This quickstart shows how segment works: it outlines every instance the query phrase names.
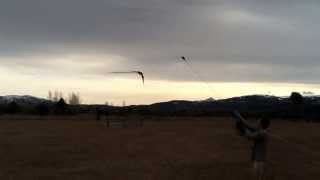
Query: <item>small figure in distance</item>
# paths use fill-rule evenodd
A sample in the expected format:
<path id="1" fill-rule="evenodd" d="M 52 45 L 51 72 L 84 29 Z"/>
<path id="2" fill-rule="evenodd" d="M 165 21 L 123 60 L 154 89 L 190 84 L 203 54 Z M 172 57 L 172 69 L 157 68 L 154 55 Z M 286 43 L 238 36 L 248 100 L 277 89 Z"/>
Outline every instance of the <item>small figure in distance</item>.
<path id="1" fill-rule="evenodd" d="M 98 123 L 101 119 L 101 109 L 98 107 L 96 107 L 96 121 L 98 121 Z"/>
<path id="2" fill-rule="evenodd" d="M 245 137 L 250 140 L 253 141 L 253 145 L 251 149 L 252 150 L 251 154 L 251 158 L 255 175 L 259 180 L 265 180 L 266 178 L 266 174 L 267 154 L 267 150 L 268 134 L 267 130 L 270 126 L 270 122 L 268 118 L 264 118 L 260 119 L 259 123 L 255 124 L 252 124 L 245 120 L 238 111 L 233 111 L 232 116 L 236 121 L 236 128 L 238 129 L 238 133 L 242 136 Z"/>

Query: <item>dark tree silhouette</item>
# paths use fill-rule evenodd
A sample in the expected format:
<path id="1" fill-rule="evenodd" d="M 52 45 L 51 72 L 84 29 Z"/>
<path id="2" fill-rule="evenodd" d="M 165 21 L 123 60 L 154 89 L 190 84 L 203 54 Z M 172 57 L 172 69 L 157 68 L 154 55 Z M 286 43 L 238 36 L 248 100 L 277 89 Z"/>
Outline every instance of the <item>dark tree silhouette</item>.
<path id="1" fill-rule="evenodd" d="M 291 100 L 292 104 L 296 105 L 300 105 L 303 104 L 303 97 L 300 93 L 296 92 L 292 92 L 290 98 L 290 102 Z"/>
<path id="2" fill-rule="evenodd" d="M 43 115 L 48 115 L 50 113 L 50 109 L 49 109 L 48 105 L 47 105 L 43 103 L 40 104 L 35 107 L 35 110 L 36 114 Z"/>
<path id="3" fill-rule="evenodd" d="M 7 107 L 7 111 L 6 112 L 10 114 L 16 114 L 20 112 L 21 111 L 21 107 L 15 102 L 14 101 L 10 103 L 9 104 Z"/>
<path id="4" fill-rule="evenodd" d="M 55 105 L 55 113 L 58 114 L 66 114 L 67 112 L 68 105 L 62 97 Z"/>
<path id="5" fill-rule="evenodd" d="M 302 95 L 300 93 L 296 92 L 292 92 L 290 98 L 290 100 L 292 104 L 292 114 L 293 114 L 295 118 L 301 118 L 303 113 L 303 105 L 304 99 Z"/>

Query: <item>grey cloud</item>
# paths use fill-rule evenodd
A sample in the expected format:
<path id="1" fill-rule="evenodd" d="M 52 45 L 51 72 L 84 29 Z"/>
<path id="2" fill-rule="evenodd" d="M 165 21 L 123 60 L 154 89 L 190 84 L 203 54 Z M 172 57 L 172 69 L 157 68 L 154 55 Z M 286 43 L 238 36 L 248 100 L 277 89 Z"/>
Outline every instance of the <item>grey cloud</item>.
<path id="1" fill-rule="evenodd" d="M 1 66 L 19 67 L 30 67 L 36 69 L 48 70 L 55 58 L 76 54 L 80 56 L 98 55 L 101 59 L 98 66 L 85 66 L 93 62 L 90 58 L 77 60 L 82 69 L 77 73 L 85 73 L 100 74 L 116 68 L 123 70 L 130 68 L 143 70 L 148 74 L 149 78 L 184 81 L 191 80 L 187 68 L 180 64 L 178 57 L 182 55 L 190 57 L 193 65 L 207 81 L 252 81 L 259 82 L 263 81 L 280 82 L 317 82 L 317 78 L 320 74 L 316 66 L 320 65 L 320 55 L 318 50 L 320 39 L 319 33 L 320 27 L 316 22 L 320 14 L 320 2 L 316 1 L 280 0 L 259 1 L 255 0 L 217 0 L 213 1 L 205 0 L 116 0 L 30 0 L 26 1 L 12 0 L 2 0 L 0 4 L 0 56 Z M 123 64 L 115 62 L 112 67 L 106 63 L 103 57 L 109 54 L 123 56 L 127 61 Z M 41 60 L 31 60 L 35 56 L 42 56 Z"/>

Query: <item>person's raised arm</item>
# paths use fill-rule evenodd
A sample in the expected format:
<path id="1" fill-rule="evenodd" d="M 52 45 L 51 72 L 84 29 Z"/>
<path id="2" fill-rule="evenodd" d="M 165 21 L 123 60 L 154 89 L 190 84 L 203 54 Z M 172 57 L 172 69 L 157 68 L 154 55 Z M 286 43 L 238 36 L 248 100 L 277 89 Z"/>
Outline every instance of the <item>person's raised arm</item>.
<path id="1" fill-rule="evenodd" d="M 258 128 L 256 127 L 245 120 L 238 111 L 237 112 L 236 110 L 232 112 L 232 117 L 237 121 L 242 123 L 247 129 L 251 130 L 255 130 Z"/>

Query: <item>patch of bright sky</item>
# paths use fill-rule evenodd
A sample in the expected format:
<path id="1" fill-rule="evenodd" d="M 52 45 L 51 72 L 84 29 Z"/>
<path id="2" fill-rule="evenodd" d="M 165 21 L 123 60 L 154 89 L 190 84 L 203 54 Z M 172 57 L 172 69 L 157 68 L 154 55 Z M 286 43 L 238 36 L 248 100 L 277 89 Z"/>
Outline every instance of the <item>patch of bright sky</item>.
<path id="1" fill-rule="evenodd" d="M 123 77 L 109 75 L 105 76 L 99 76 L 83 79 L 75 77 L 67 77 L 57 76 L 59 77 L 47 76 L 43 77 L 37 76 L 22 76 L 15 72 L 1 68 L 2 75 L 0 79 L 3 88 L 0 89 L 0 95 L 31 95 L 46 98 L 49 90 L 58 90 L 63 91 L 66 96 L 71 92 L 79 92 L 83 99 L 84 103 L 91 104 L 108 102 L 117 105 L 121 105 L 124 100 L 127 105 L 136 104 L 148 104 L 161 101 L 176 100 L 201 100 L 210 97 L 217 99 L 243 95 L 256 94 L 262 94 L 284 96 L 288 96 L 293 91 L 303 92 L 304 91 L 310 91 L 316 94 L 320 93 L 320 85 L 301 84 L 267 83 L 210 83 L 208 88 L 204 83 L 198 82 L 182 82 L 174 81 L 152 80 L 147 80 L 144 87 L 138 76 L 128 74 Z"/>

